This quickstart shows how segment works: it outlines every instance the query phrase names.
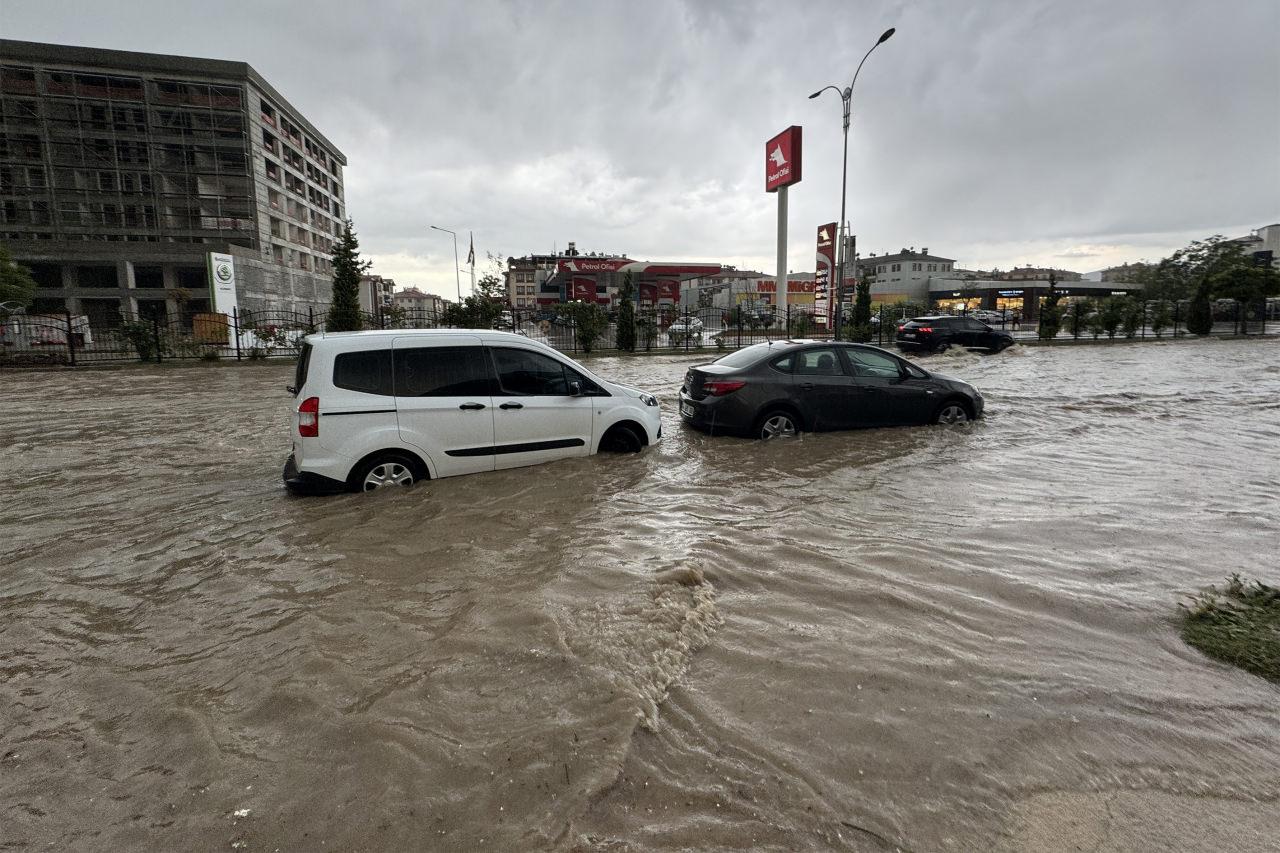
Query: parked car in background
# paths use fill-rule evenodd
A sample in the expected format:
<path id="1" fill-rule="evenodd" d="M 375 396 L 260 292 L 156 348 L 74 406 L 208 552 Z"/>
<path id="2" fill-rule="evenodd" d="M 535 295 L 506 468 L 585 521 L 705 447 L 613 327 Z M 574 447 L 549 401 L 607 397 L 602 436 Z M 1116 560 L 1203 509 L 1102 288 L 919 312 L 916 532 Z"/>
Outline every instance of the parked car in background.
<path id="1" fill-rule="evenodd" d="M 430 479 L 534 464 L 609 450 L 636 452 L 662 437 L 658 399 L 640 390 L 607 381 L 548 346 L 511 333 L 482 330 L 431 329 L 371 331 L 308 336 L 303 343 L 291 391 L 298 401 L 292 420 L 293 450 L 282 473 L 286 486 L 294 492 L 360 491 Z"/>
<path id="2" fill-rule="evenodd" d="M 704 329 L 702 321 L 696 317 L 679 317 L 667 329 L 668 340 L 673 345 L 680 345 L 686 342 L 693 343 L 700 343 Z"/>
<path id="3" fill-rule="evenodd" d="M 982 349 L 994 352 L 1000 351 L 1014 344 L 1014 337 L 1007 332 L 994 330 L 984 323 L 971 317 L 939 315 L 914 318 L 897 330 L 895 345 L 905 351 L 919 351 L 942 352 L 954 346 L 972 349 Z"/>
<path id="4" fill-rule="evenodd" d="M 679 413 L 686 424 L 713 434 L 722 433 L 765 439 L 794 435 L 802 431 L 820 431 L 913 424 L 965 422 L 982 416 L 984 401 L 975 388 L 961 381 L 930 372 L 890 352 L 870 345 L 817 341 L 783 341 L 747 346 L 712 363 L 689 369 L 679 393 Z"/>

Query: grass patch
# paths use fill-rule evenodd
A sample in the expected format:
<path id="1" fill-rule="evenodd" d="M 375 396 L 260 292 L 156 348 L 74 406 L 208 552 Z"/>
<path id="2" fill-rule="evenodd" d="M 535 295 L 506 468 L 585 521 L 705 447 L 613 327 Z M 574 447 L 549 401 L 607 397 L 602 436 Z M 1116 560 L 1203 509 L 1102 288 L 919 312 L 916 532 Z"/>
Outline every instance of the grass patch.
<path id="1" fill-rule="evenodd" d="M 1210 656 L 1271 680 L 1280 681 L 1280 589 L 1254 581 L 1247 583 L 1234 573 L 1223 589 L 1212 585 L 1193 598 L 1190 604 L 1179 604 L 1185 613 L 1181 634 L 1187 643 Z"/>

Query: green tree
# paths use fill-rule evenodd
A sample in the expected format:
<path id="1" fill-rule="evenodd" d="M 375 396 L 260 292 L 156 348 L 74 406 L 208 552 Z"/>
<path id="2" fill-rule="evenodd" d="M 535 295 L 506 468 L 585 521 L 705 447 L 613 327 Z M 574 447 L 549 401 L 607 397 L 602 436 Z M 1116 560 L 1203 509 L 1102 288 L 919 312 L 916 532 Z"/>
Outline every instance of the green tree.
<path id="1" fill-rule="evenodd" d="M 1150 322 L 1150 327 L 1153 333 L 1157 338 L 1161 337 L 1164 329 L 1168 328 L 1172 321 L 1173 317 L 1172 310 L 1169 301 L 1163 299 L 1154 302 Z"/>
<path id="2" fill-rule="evenodd" d="M 636 339 L 635 291 L 632 274 L 629 270 L 624 274 L 619 293 L 619 306 L 617 331 L 616 335 L 618 349 L 628 352 L 634 352 L 636 348 Z"/>
<path id="3" fill-rule="evenodd" d="M 1100 301 L 1094 319 L 1095 339 L 1098 335 L 1098 331 L 1105 333 L 1109 339 L 1113 339 L 1124 321 L 1127 306 L 1122 297 L 1109 296 Z"/>
<path id="4" fill-rule="evenodd" d="M 572 319 L 576 342 L 584 353 L 590 353 L 599 338 L 607 326 L 607 315 L 596 302 L 574 301 L 557 306 L 557 311 L 560 315 Z"/>
<path id="5" fill-rule="evenodd" d="M 1040 308 L 1040 316 L 1037 337 L 1042 340 L 1052 340 L 1057 336 L 1061 328 L 1062 310 L 1060 303 L 1061 296 L 1056 287 L 1056 274 L 1051 270 L 1049 280 L 1049 289 L 1044 303 Z"/>
<path id="6" fill-rule="evenodd" d="M 1077 338 L 1084 332 L 1088 330 L 1088 315 L 1094 311 L 1092 300 L 1075 300 L 1070 307 L 1067 318 L 1068 331 L 1073 337 Z"/>
<path id="7" fill-rule="evenodd" d="M 851 320 L 848 326 L 848 339 L 853 341 L 866 342 L 871 340 L 873 335 L 871 324 L 871 306 L 870 289 L 876 278 L 873 267 L 869 267 L 866 273 L 855 282 L 855 297 Z"/>
<path id="8" fill-rule="evenodd" d="M 1216 297 L 1235 300 L 1238 304 L 1241 330 L 1246 328 L 1247 309 L 1249 305 L 1255 305 L 1269 297 L 1280 295 L 1280 273 L 1269 265 L 1248 264 L 1250 265 L 1235 265 L 1214 274 L 1210 279 L 1210 285 Z"/>
<path id="9" fill-rule="evenodd" d="M 326 330 L 332 332 L 361 330 L 363 323 L 359 303 L 359 288 L 362 275 L 371 265 L 360 258 L 358 241 L 352 227 L 352 221 L 347 219 L 341 236 L 334 249 L 332 258 L 333 268 L 332 303 L 326 320 Z"/>
<path id="10" fill-rule="evenodd" d="M 1122 313 L 1121 330 L 1126 338 L 1134 338 L 1143 322 L 1144 309 L 1142 303 L 1130 296 L 1117 297 L 1122 304 Z"/>
<path id="11" fill-rule="evenodd" d="M 1207 277 L 1196 289 L 1188 307 L 1186 319 L 1186 327 L 1189 333 L 1199 335 L 1207 335 L 1212 331 L 1213 319 L 1211 301 L 1211 286 Z"/>
<path id="12" fill-rule="evenodd" d="M 9 253 L 4 247 L 0 246 L 0 303 L 15 303 L 24 308 L 31 304 L 37 287 L 29 269 L 13 261 Z"/>
<path id="13" fill-rule="evenodd" d="M 492 329 L 502 315 L 503 303 L 495 300 L 478 292 L 464 297 L 461 303 L 448 303 L 441 314 L 442 325 L 450 327 L 472 329 Z"/>

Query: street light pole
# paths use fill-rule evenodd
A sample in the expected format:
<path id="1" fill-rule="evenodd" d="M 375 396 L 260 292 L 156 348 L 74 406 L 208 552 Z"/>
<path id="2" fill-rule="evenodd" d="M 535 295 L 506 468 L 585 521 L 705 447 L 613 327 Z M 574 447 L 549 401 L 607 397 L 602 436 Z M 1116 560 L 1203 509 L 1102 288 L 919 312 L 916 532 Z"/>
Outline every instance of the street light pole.
<path id="1" fill-rule="evenodd" d="M 458 265 L 457 240 L 456 232 L 436 226 L 432 225 L 429 228 L 444 232 L 452 235 L 455 255 L 455 276 L 456 282 L 458 303 L 461 304 L 460 275 L 460 269 Z"/>
<path id="2" fill-rule="evenodd" d="M 829 85 L 808 96 L 813 100 L 829 89 L 836 91 L 842 97 L 843 115 L 843 143 L 842 188 L 840 214 L 840 220 L 838 226 L 838 244 L 837 279 L 835 288 L 836 300 L 842 299 L 845 280 L 846 248 L 845 219 L 847 188 L 847 151 L 851 112 L 851 99 L 854 85 L 862 66 L 871 53 L 881 44 L 888 40 L 895 32 L 897 28 L 888 28 L 867 52 L 858 65 L 850 85 L 842 90 L 836 86 Z"/>

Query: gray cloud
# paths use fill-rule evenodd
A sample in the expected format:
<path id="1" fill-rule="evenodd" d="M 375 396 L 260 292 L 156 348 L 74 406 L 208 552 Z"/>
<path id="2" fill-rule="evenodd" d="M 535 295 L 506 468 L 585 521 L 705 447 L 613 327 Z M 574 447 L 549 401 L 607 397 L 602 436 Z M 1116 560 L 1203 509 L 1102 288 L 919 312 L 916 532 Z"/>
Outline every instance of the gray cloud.
<path id="1" fill-rule="evenodd" d="M 1080 261 L 1091 268 L 1160 254 L 1210 232 L 1238 233 L 1280 219 L 1280 54 L 1274 49 L 1280 6 L 1274 2 L 858 2 L 533 2 L 209 3 L 191 7 L 141 0 L 102 14 L 99 4 L 6 1 L 5 28 L 9 37 L 245 60 L 256 67 L 348 155 L 348 206 L 378 272 L 445 294 L 453 293 L 452 243 L 427 224 L 475 231 L 478 253 L 544 251 L 573 239 L 581 248 L 628 252 L 632 257 L 716 260 L 772 270 L 775 199 L 763 193 L 763 142 L 790 123 L 805 127 L 805 178 L 791 193 L 790 267 L 812 269 L 814 227 L 837 217 L 840 197 L 840 108 L 831 92 L 812 102 L 806 95 L 829 82 L 844 86 L 862 54 L 888 25 L 899 31 L 869 59 L 858 82 L 849 147 L 849 216 L 864 252 L 926 246 L 971 268 Z"/>

